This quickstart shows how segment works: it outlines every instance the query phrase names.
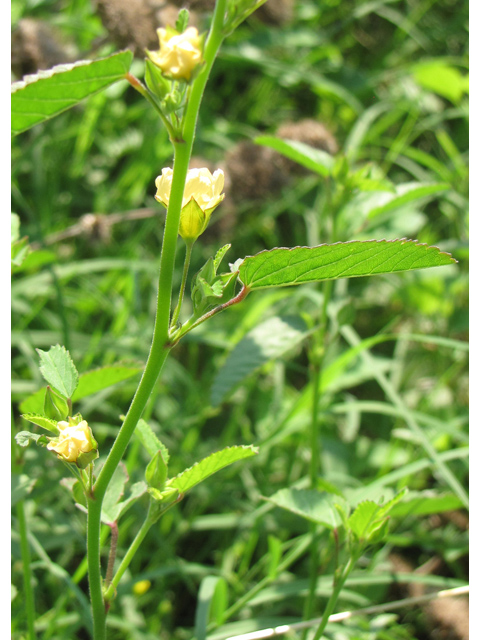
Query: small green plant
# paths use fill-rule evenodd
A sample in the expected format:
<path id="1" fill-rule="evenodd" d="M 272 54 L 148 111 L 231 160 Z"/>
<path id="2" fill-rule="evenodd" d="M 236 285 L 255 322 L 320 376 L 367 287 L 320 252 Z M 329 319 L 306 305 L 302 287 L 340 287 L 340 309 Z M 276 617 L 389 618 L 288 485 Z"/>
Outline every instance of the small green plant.
<path id="1" fill-rule="evenodd" d="M 173 168 L 165 167 L 156 181 L 156 199 L 167 208 L 160 259 L 156 316 L 150 352 L 138 386 L 109 453 L 100 451 L 88 418 L 74 412 L 75 401 L 136 374 L 139 368 L 117 365 L 79 375 L 67 349 L 59 344 L 39 353 L 41 373 L 48 387 L 24 401 L 22 417 L 43 430 L 39 432 L 22 431 L 15 436 L 18 446 L 25 447 L 32 441 L 65 464 L 72 476 L 69 485 L 76 505 L 87 514 L 87 550 L 90 603 L 93 617 L 92 634 L 94 640 L 106 639 L 106 619 L 118 586 L 150 528 L 192 488 L 229 465 L 259 453 L 253 445 L 228 446 L 169 478 L 170 453 L 142 417 L 170 352 L 194 329 L 260 290 L 324 282 L 322 309 L 318 324 L 300 329 L 311 337 L 309 358 L 312 374 L 311 468 L 309 489 L 286 488 L 268 498 L 270 502 L 311 522 L 311 587 L 305 610 L 306 620 L 312 616 L 318 561 L 314 532 L 319 525 L 333 531 L 337 553 L 332 590 L 314 640 L 320 640 L 346 581 L 366 547 L 384 541 L 390 513 L 405 494 L 404 490 L 384 501 L 386 493 L 338 495 L 317 487 L 319 389 L 321 376 L 325 373 L 324 356 L 328 308 L 333 280 L 452 265 L 456 260 L 433 246 L 406 239 L 384 240 L 339 238 L 336 219 L 355 187 L 367 193 L 378 179 L 369 169 L 356 167 L 352 153 L 349 158 L 310 150 L 307 146 L 264 137 L 256 141 L 280 152 L 330 181 L 331 187 L 324 207 L 330 222 L 330 243 L 307 247 L 273 248 L 234 260 L 228 270 L 221 266 L 231 244 L 219 248 L 191 279 L 190 315 L 185 318 L 184 303 L 194 245 L 207 228 L 212 215 L 223 199 L 224 177 L 222 170 L 189 169 L 201 102 L 217 54 L 224 40 L 265 0 L 217 0 L 208 32 L 203 35 L 189 25 L 188 11 L 180 10 L 175 28 L 159 29 L 159 50 L 147 52 L 144 84 L 130 72 L 132 54 L 127 50 L 96 61 L 83 61 L 41 73 L 14 85 L 12 99 L 12 130 L 17 135 L 121 80 L 125 80 L 150 103 L 166 129 L 174 151 Z M 117 567 L 115 563 L 120 520 L 138 499 L 148 496 L 149 506 L 143 524 Z M 121 460 L 135 433 L 151 458 L 142 481 L 133 484 L 124 498 L 127 479 Z M 397 191 L 391 186 L 392 198 L 369 209 L 368 218 L 380 220 L 387 211 L 444 189 L 441 183 Z M 18 512 L 25 575 L 27 615 L 30 638 L 34 638 L 34 612 L 25 524 L 21 508 Z M 12 217 L 12 267 L 19 267 L 29 250 L 26 238 L 20 239 L 18 218 Z M 180 288 L 174 293 L 174 273 L 178 237 L 183 239 L 185 255 Z M 110 554 L 105 574 L 101 568 L 102 522 L 111 530 Z M 466 493 L 447 469 L 445 477 L 460 500 L 466 504 Z M 197 625 L 197 640 L 205 633 L 207 621 Z M 345 227 L 357 232 L 356 222 L 350 220 Z M 437 461 L 435 450 L 428 453 Z"/>

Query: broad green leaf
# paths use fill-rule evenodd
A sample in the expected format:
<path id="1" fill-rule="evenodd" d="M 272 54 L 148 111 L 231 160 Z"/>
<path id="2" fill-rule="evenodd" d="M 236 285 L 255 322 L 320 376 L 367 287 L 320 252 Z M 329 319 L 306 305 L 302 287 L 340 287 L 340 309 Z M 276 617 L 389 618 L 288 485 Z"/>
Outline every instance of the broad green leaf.
<path id="1" fill-rule="evenodd" d="M 32 491 L 33 487 L 36 482 L 36 478 L 31 478 L 24 474 L 20 475 L 16 474 L 13 474 L 11 480 L 11 507 L 15 506 L 15 504 L 21 500 L 24 500 L 28 494 Z"/>
<path id="2" fill-rule="evenodd" d="M 45 380 L 57 391 L 66 398 L 71 398 L 78 385 L 78 373 L 68 351 L 62 346 L 56 345 L 47 352 L 37 349 L 40 357 L 40 371 Z"/>
<path id="3" fill-rule="evenodd" d="M 146 421 L 141 418 L 138 422 L 134 433 L 138 438 L 151 457 L 154 457 L 158 451 L 161 451 L 163 460 L 168 466 L 169 454 L 168 450 L 162 442 L 158 438 Z"/>
<path id="4" fill-rule="evenodd" d="M 11 215 L 11 242 L 12 244 L 18 240 L 20 236 L 20 219 L 18 215 L 18 214 L 12 212 Z"/>
<path id="5" fill-rule="evenodd" d="M 15 439 L 18 445 L 22 447 L 26 447 L 32 439 L 36 444 L 42 446 L 46 446 L 49 441 L 45 435 L 41 434 L 36 434 L 26 431 L 22 431 L 16 434 Z"/>
<path id="6" fill-rule="evenodd" d="M 250 445 L 241 445 L 229 447 L 212 454 L 206 458 L 195 464 L 167 482 L 167 486 L 175 488 L 181 493 L 184 493 L 213 474 L 236 461 L 250 457 L 258 453 L 258 449 Z"/>
<path id="7" fill-rule="evenodd" d="M 226 581 L 222 577 L 216 576 L 206 576 L 201 582 L 198 595 L 198 600 L 195 615 L 195 636 L 196 640 L 205 640 L 207 636 L 207 627 L 210 621 L 214 621 L 218 626 L 223 623 L 224 615 L 228 602 L 228 594 Z"/>
<path id="8" fill-rule="evenodd" d="M 51 419 L 41 415 L 34 413 L 21 414 L 22 418 L 40 427 L 56 434 L 58 434 L 59 430 L 57 426 L 57 421 Z"/>
<path id="9" fill-rule="evenodd" d="M 91 61 L 81 61 L 73 64 L 59 65 L 48 71 L 40 71 L 36 75 L 28 76 L 22 81 L 12 84 L 11 121 L 12 135 L 18 134 L 68 109 L 87 97 L 123 78 L 129 69 L 133 58 L 132 52 L 124 51 L 99 60 Z"/>
<path id="10" fill-rule="evenodd" d="M 128 366 L 119 364 L 105 367 L 87 372 L 79 376 L 78 386 L 73 395 L 72 400 L 74 402 L 93 394 L 136 375 L 142 370 L 140 367 Z M 43 409 L 43 402 L 46 390 L 42 388 L 24 400 L 20 405 L 20 410 L 24 413 L 40 413 Z"/>
<path id="11" fill-rule="evenodd" d="M 77 389 L 71 398 L 73 402 L 77 401 L 83 398 L 98 392 L 108 387 L 130 378 L 142 371 L 142 368 L 138 366 L 127 366 L 118 364 L 90 371 L 80 376 Z"/>
<path id="12" fill-rule="evenodd" d="M 244 378 L 270 360 L 280 357 L 303 341 L 310 334 L 303 319 L 297 316 L 288 316 L 282 317 L 276 316 L 267 320 L 250 331 L 235 347 L 224 364 L 218 372 L 214 381 L 211 393 L 211 402 L 213 406 L 218 405 L 229 392 Z"/>
<path id="13" fill-rule="evenodd" d="M 354 241 L 314 247 L 277 248 L 246 257 L 239 268 L 239 278 L 249 290 L 280 286 L 289 286 L 304 283 L 344 277 L 355 277 L 388 273 L 453 264 L 456 262 L 450 254 L 442 252 L 436 247 L 431 247 L 412 240 L 390 240 Z"/>
<path id="14" fill-rule="evenodd" d="M 329 176 L 336 160 L 329 153 L 312 147 L 304 143 L 293 140 L 287 140 L 270 136 L 260 136 L 255 139 L 255 143 L 264 146 L 271 148 L 308 169 L 323 176 Z"/>
<path id="15" fill-rule="evenodd" d="M 296 514 L 312 522 L 320 524 L 329 528 L 333 528 L 341 526 L 342 522 L 340 517 L 334 504 L 344 502 L 341 497 L 313 490 L 294 489 L 286 488 L 279 491 L 266 499 L 277 506 Z"/>

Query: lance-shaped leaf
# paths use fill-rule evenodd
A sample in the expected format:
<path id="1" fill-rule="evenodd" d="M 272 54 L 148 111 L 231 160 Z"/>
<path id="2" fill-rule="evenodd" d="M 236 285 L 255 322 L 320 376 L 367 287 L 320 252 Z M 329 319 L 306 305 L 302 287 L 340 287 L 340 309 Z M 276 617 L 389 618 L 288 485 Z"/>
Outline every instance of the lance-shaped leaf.
<path id="1" fill-rule="evenodd" d="M 450 254 L 442 252 L 436 247 L 432 247 L 413 240 L 401 239 L 402 240 L 358 241 L 322 245 L 315 247 L 278 248 L 246 257 L 239 268 L 239 279 L 249 290 L 280 286 L 289 286 L 304 283 L 344 277 L 355 277 L 387 273 L 454 264 L 456 261 Z"/>
<path id="2" fill-rule="evenodd" d="M 184 493 L 213 474 L 225 467 L 241 459 L 250 457 L 258 453 L 258 449 L 250 445 L 246 446 L 242 446 L 229 447 L 212 454 L 206 458 L 195 464 L 167 482 L 167 487 L 177 488 L 180 493 Z"/>
<path id="3" fill-rule="evenodd" d="M 123 78 L 130 68 L 133 56 L 132 51 L 124 51 L 102 59 L 93 61 L 82 61 L 71 64 L 57 66 L 47 71 L 41 71 L 35 75 L 27 76 L 23 81 L 12 84 L 11 124 L 13 136 L 68 109 L 87 97 Z"/>
<path id="4" fill-rule="evenodd" d="M 269 147 L 310 170 L 323 176 L 330 175 L 336 160 L 329 153 L 312 147 L 304 143 L 294 140 L 286 140 L 271 136 L 260 136 L 255 139 L 255 143 L 260 145 Z"/>

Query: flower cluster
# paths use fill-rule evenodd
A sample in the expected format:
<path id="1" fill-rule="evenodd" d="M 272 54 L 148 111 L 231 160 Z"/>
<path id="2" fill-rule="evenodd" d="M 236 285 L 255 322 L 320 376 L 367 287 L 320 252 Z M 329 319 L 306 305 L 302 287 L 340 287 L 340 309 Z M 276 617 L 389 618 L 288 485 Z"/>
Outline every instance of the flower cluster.
<path id="1" fill-rule="evenodd" d="M 222 192 L 224 185 L 224 172 L 218 168 L 212 175 L 206 167 L 201 169 L 192 169 L 188 171 L 182 203 L 182 209 L 180 219 L 179 235 L 187 242 L 196 240 L 205 230 L 208 224 L 212 212 L 226 196 Z M 172 168 L 164 168 L 161 175 L 155 181 L 157 191 L 155 198 L 167 208 L 169 203 L 172 184 L 173 172 Z"/>

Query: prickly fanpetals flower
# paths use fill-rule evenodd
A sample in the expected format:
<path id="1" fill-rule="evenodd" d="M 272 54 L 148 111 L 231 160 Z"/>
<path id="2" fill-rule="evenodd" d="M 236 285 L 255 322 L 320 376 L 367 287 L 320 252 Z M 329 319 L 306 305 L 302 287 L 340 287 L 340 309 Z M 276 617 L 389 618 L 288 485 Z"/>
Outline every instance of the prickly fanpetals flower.
<path id="1" fill-rule="evenodd" d="M 157 29 L 160 45 L 159 51 L 147 51 L 148 56 L 153 63 L 162 70 L 165 75 L 173 79 L 190 81 L 194 69 L 203 62 L 202 52 L 203 44 L 203 38 L 199 35 L 198 30 L 194 27 L 189 27 L 182 34 L 171 28 L 166 29 L 162 28 Z"/>
<path id="2" fill-rule="evenodd" d="M 95 449 L 97 445 L 94 439 L 90 428 L 84 419 L 78 424 L 69 424 L 69 422 L 61 421 L 56 424 L 59 429 L 59 436 L 51 441 L 47 446 L 47 449 L 55 451 L 59 456 L 68 462 L 76 462 L 78 457 L 82 453 L 86 453 Z"/>
<path id="3" fill-rule="evenodd" d="M 212 175 L 206 167 L 201 169 L 192 169 L 188 171 L 182 203 L 182 209 L 180 219 L 179 235 L 187 242 L 194 240 L 205 231 L 212 212 L 226 196 L 222 192 L 224 185 L 224 172 L 218 168 Z M 156 199 L 168 208 L 172 183 L 173 173 L 172 168 L 163 168 L 161 176 L 158 176 L 155 182 L 157 189 Z"/>

